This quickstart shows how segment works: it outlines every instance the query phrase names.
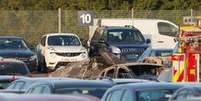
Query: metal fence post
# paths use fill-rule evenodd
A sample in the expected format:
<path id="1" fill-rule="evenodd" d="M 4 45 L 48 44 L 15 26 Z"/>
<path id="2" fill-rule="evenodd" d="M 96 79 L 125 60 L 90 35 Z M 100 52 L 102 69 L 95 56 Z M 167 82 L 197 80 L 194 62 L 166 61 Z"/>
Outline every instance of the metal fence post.
<path id="1" fill-rule="evenodd" d="M 61 33 L 61 18 L 62 20 L 61 15 L 61 8 L 59 8 L 58 11 L 58 33 Z"/>

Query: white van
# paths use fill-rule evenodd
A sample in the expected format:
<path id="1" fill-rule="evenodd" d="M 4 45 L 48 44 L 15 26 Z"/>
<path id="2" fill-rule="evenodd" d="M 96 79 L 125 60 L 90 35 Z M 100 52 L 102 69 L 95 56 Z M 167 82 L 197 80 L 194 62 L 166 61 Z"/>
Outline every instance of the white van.
<path id="1" fill-rule="evenodd" d="M 118 19 L 114 18 L 116 19 L 94 19 L 94 26 L 90 26 L 89 29 L 89 43 L 97 27 L 98 28 L 100 26 L 125 26 L 129 25 L 133 26 L 138 29 L 139 29 L 146 39 L 151 39 L 151 45 L 152 49 L 174 49 L 176 43 L 174 40 L 174 38 L 178 32 L 178 26 L 175 24 L 171 22 L 166 20 L 152 19 L 133 19 L 129 18 L 123 19 Z"/>

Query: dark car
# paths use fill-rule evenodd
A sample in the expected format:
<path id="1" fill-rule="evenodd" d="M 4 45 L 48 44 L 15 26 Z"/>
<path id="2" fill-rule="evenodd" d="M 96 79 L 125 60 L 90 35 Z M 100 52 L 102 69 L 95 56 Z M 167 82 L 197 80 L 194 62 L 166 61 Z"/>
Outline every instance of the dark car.
<path id="1" fill-rule="evenodd" d="M 201 85 L 197 85 L 193 84 L 191 86 L 189 85 L 185 87 L 183 87 L 176 91 L 174 95 L 173 95 L 169 101 L 186 101 L 187 100 L 188 101 L 192 99 L 196 99 L 197 97 L 197 99 L 200 98 L 200 101 L 201 101 Z M 196 101 L 198 100 L 194 100 Z"/>
<path id="2" fill-rule="evenodd" d="M 113 86 L 113 84 L 109 82 L 98 80 L 50 80 L 48 81 L 41 81 L 36 83 L 30 87 L 26 93 L 29 94 L 70 94 L 75 95 L 80 94 L 91 95 L 96 97 L 101 98 L 107 89 Z"/>
<path id="3" fill-rule="evenodd" d="M 19 60 L 14 59 L 2 58 L 0 56 L 0 75 L 17 75 L 30 76 L 30 72 L 29 69 L 25 63 Z"/>
<path id="4" fill-rule="evenodd" d="M 80 95 L 78 96 L 68 95 L 62 96 L 64 95 L 21 95 L 5 94 L 0 94 L 0 101 L 98 101 L 100 100 L 96 98 L 91 96 L 86 96 Z"/>
<path id="5" fill-rule="evenodd" d="M 108 90 L 104 95 L 102 98 L 102 101 L 168 101 L 169 97 L 178 89 L 184 86 L 180 85 L 167 83 L 157 83 L 151 82 L 153 83 L 136 83 L 120 85 L 115 86 L 109 89 Z"/>
<path id="6" fill-rule="evenodd" d="M 106 52 L 113 54 L 113 55 L 121 60 L 128 61 L 137 61 L 138 59 L 149 46 L 148 43 L 150 43 L 150 40 L 145 40 L 141 32 L 137 29 L 133 27 L 113 27 L 109 26 L 111 27 L 103 27 L 97 28 L 91 40 L 90 41 L 90 56 L 99 56 L 101 55 L 103 57 L 101 53 Z"/>
<path id="7" fill-rule="evenodd" d="M 29 48 L 26 43 L 23 39 L 24 38 L 12 36 L 0 36 L 0 56 L 6 58 L 13 58 L 18 59 L 26 63 L 30 70 L 31 71 L 33 71 L 37 69 L 38 63 L 37 57 Z"/>
<path id="8" fill-rule="evenodd" d="M 14 76 L 8 75 L 1 75 L 0 78 L 0 89 L 5 89 L 14 81 L 21 78 L 27 78 L 22 76 L 18 76 L 12 75 Z"/>

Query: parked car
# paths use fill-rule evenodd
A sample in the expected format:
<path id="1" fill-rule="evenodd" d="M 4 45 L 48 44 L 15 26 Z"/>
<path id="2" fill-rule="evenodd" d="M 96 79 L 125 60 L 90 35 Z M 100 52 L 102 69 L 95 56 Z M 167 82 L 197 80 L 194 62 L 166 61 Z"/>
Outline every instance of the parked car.
<path id="1" fill-rule="evenodd" d="M 37 70 L 38 62 L 37 55 L 33 52 L 31 50 L 23 39 L 24 38 L 12 36 L 0 36 L 0 56 L 6 58 L 13 58 L 18 59 L 26 63 L 29 68 L 31 72 Z"/>
<path id="2" fill-rule="evenodd" d="M 101 72 L 100 71 L 99 77 L 103 77 L 120 78 L 125 78 L 129 79 L 131 78 L 146 79 L 155 81 L 159 81 L 157 79 L 157 74 L 158 76 L 160 69 L 163 67 L 160 65 L 148 63 L 140 63 L 134 62 L 132 63 L 126 63 L 114 65 L 105 69 Z"/>
<path id="3" fill-rule="evenodd" d="M 92 37 L 88 42 L 91 42 L 89 43 L 88 43 L 90 47 L 90 56 L 101 56 L 104 58 L 103 54 L 100 54 L 104 52 L 110 53 L 114 56 L 118 58 L 123 61 L 137 61 L 139 58 L 143 53 L 149 46 L 150 41 L 149 39 L 145 40 L 143 36 L 139 30 L 133 27 L 114 27 L 108 26 L 104 27 L 97 27 Z"/>
<path id="4" fill-rule="evenodd" d="M 12 59 L 4 58 L 0 57 L 0 75 L 17 75 L 30 76 L 31 73 L 30 73 L 29 69 L 26 64 L 22 61 L 16 59 Z"/>
<path id="5" fill-rule="evenodd" d="M 113 84 L 109 82 L 98 80 L 54 80 L 50 81 L 46 80 L 48 81 L 41 81 L 34 84 L 28 89 L 26 93 L 29 94 L 70 94 L 75 95 L 79 94 L 90 95 L 100 98 L 101 98 L 107 89 L 113 86 Z"/>
<path id="6" fill-rule="evenodd" d="M 27 78 L 23 76 L 19 76 L 11 75 L 13 76 L 9 75 L 0 75 L 0 89 L 5 89 L 14 81 L 18 79 L 25 78 Z"/>
<path id="7" fill-rule="evenodd" d="M 42 37 L 40 43 L 37 47 L 37 51 L 39 59 L 39 61 L 42 66 L 40 66 L 42 71 L 43 67 L 47 67 L 47 69 L 52 70 L 54 70 L 60 67 L 61 66 L 66 66 L 68 63 L 73 62 L 88 61 L 89 59 L 87 49 L 84 47 L 83 46 L 78 36 L 74 34 L 70 33 L 50 33 L 52 34 L 47 34 L 43 36 Z"/>
<path id="8" fill-rule="evenodd" d="M 155 83 L 151 82 L 153 83 L 132 83 L 128 84 L 120 85 L 115 86 L 107 90 L 107 91 L 102 98 L 101 101 L 168 101 L 169 97 L 178 89 L 182 87 L 182 85 L 173 84 L 167 83 Z"/>
<path id="9" fill-rule="evenodd" d="M 100 100 L 96 98 L 91 96 L 86 96 L 80 95 L 78 96 L 68 95 L 62 96 L 64 95 L 16 95 L 10 94 L 4 95 L 6 94 L 1 94 L 0 96 L 0 100 L 3 101 L 98 101 Z"/>
<path id="10" fill-rule="evenodd" d="M 176 91 L 174 95 L 171 97 L 169 101 L 186 101 L 187 99 L 187 101 L 191 100 L 194 101 L 191 99 L 201 98 L 201 85 L 194 85 L 194 84 L 190 86 L 183 87 Z M 195 101 L 197 101 L 196 99 Z"/>
<path id="11" fill-rule="evenodd" d="M 32 84 L 42 81 L 46 81 L 59 80 L 68 80 L 71 78 L 67 78 L 53 77 L 42 77 L 30 78 L 26 77 L 28 78 L 24 78 L 16 80 L 10 84 L 7 88 L 1 91 L 0 92 L 7 93 L 16 93 L 21 94 L 26 92 L 28 88 L 32 86 Z"/>

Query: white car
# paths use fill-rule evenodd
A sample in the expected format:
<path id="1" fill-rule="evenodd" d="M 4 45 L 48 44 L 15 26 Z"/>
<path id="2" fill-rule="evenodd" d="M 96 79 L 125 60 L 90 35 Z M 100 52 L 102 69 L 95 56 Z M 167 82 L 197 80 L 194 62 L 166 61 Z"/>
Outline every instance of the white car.
<path id="1" fill-rule="evenodd" d="M 74 34 L 70 33 L 51 33 L 42 36 L 40 43 L 37 47 L 37 50 L 39 58 L 39 62 L 45 66 L 50 70 L 54 70 L 59 67 L 62 66 L 66 66 L 67 64 L 72 62 L 89 61 L 88 53 L 86 48 L 84 47 L 83 46 L 78 36 Z"/>

